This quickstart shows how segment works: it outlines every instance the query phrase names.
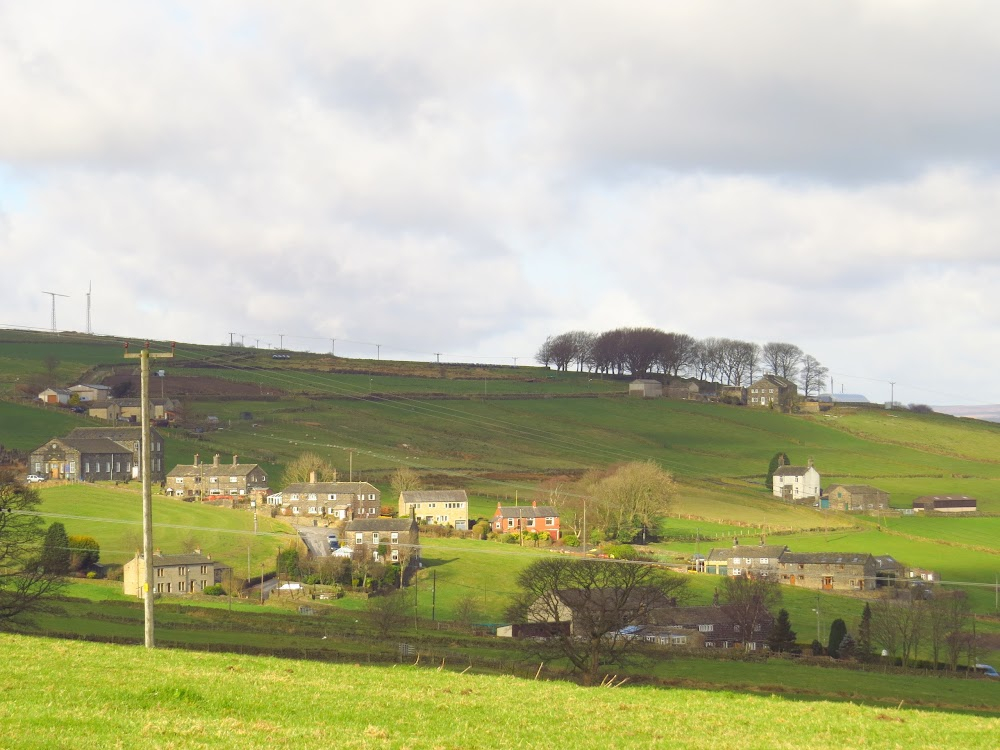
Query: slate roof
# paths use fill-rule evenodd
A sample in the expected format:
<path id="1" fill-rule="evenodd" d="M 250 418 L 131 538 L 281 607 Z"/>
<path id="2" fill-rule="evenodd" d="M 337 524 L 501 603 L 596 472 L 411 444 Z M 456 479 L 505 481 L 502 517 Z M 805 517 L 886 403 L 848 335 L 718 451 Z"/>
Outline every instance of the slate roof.
<path id="1" fill-rule="evenodd" d="M 360 519 L 349 521 L 345 526 L 345 533 L 350 532 L 363 532 L 367 531 L 390 532 L 411 532 L 419 528 L 415 520 L 411 518 L 378 518 L 376 519 Z"/>
<path id="2" fill-rule="evenodd" d="M 211 557 L 203 554 L 193 553 L 166 555 L 158 554 L 154 553 L 153 558 L 154 567 L 160 566 L 189 565 L 197 565 L 210 564 L 221 565 L 217 561 L 213 561 Z"/>
<path id="3" fill-rule="evenodd" d="M 283 489 L 281 493 L 298 494 L 314 494 L 318 495 L 325 494 L 351 493 L 358 494 L 380 494 L 379 490 L 368 482 L 318 482 L 314 483 L 304 482 L 289 484 Z"/>
<path id="4" fill-rule="evenodd" d="M 493 516 L 499 514 L 504 518 L 521 518 L 558 517 L 558 512 L 554 507 L 548 506 L 527 506 L 499 506 Z"/>
<path id="5" fill-rule="evenodd" d="M 824 403 L 847 404 L 866 404 L 871 403 L 867 397 L 861 394 L 835 393 L 833 394 L 819 394 L 818 400 Z"/>
<path id="6" fill-rule="evenodd" d="M 59 441 L 67 446 L 79 451 L 82 454 L 103 454 L 126 455 L 130 457 L 133 455 L 133 451 L 129 448 L 107 438 L 80 439 L 70 438 L 64 438 Z"/>
<path id="7" fill-rule="evenodd" d="M 142 427 L 85 427 L 81 428 L 75 428 L 65 437 L 74 439 L 83 438 L 107 438 L 116 441 L 126 440 L 135 441 L 141 441 L 142 431 Z M 159 434 L 153 431 L 156 436 Z"/>
<path id="8" fill-rule="evenodd" d="M 872 491 L 881 492 L 883 491 L 869 485 L 857 485 L 833 484 L 828 487 L 827 494 L 831 492 L 836 488 L 841 488 L 852 493 L 863 493 Z"/>
<path id="9" fill-rule="evenodd" d="M 942 495 L 940 496 L 923 496 L 916 498 L 913 502 L 913 507 L 947 508 L 966 507 L 975 508 L 977 503 L 976 499 L 965 495 Z"/>
<path id="10" fill-rule="evenodd" d="M 757 381 L 752 385 L 756 385 L 764 381 L 768 382 L 776 386 L 783 388 L 795 387 L 791 381 L 783 377 L 772 374 L 765 374 Z"/>
<path id="11" fill-rule="evenodd" d="M 423 491 L 405 491 L 401 493 L 400 500 L 406 503 L 449 502 L 468 502 L 467 494 L 465 490 L 425 490 Z"/>
<path id="12" fill-rule="evenodd" d="M 745 558 L 769 558 L 776 559 L 787 552 L 787 546 L 781 545 L 737 545 L 729 548 L 714 548 L 709 552 L 708 560 L 714 562 L 726 561 L 734 557 Z"/>
<path id="13" fill-rule="evenodd" d="M 180 477 L 201 477 L 224 476 L 246 476 L 256 469 L 260 468 L 258 464 L 221 464 L 217 466 L 209 463 L 197 465 L 178 465 L 168 472 L 167 477 L 175 478 Z"/>
<path id="14" fill-rule="evenodd" d="M 873 556 L 869 553 L 845 553 L 833 552 L 811 553 L 796 553 L 788 552 L 781 556 L 780 563 L 785 564 L 827 564 L 850 565 L 865 565 Z"/>

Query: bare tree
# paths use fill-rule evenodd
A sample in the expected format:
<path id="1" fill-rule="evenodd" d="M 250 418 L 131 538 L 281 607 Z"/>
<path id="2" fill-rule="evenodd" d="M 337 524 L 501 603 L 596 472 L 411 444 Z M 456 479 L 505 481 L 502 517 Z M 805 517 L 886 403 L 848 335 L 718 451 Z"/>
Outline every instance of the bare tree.
<path id="1" fill-rule="evenodd" d="M 925 603 L 921 598 L 912 598 L 892 600 L 885 598 L 878 600 L 872 608 L 872 632 L 874 641 L 894 657 L 899 652 L 902 661 L 902 665 L 905 669 L 909 664 L 911 656 L 915 656 L 924 635 L 925 619 Z"/>
<path id="2" fill-rule="evenodd" d="M 762 348 L 761 353 L 764 366 L 770 373 L 790 380 L 795 378 L 798 371 L 799 364 L 802 358 L 803 354 L 800 348 L 792 344 L 780 342 L 768 342 Z"/>
<path id="3" fill-rule="evenodd" d="M 316 481 L 337 481 L 337 471 L 327 460 L 312 452 L 306 452 L 301 454 L 286 465 L 283 472 L 282 477 L 285 484 L 307 482 L 311 481 L 311 477 L 315 471 Z"/>
<path id="4" fill-rule="evenodd" d="M 647 328 L 628 328 L 622 329 L 622 354 L 624 363 L 631 375 L 638 377 L 642 377 L 649 373 L 650 369 L 658 360 L 665 344 L 666 333 L 658 329 L 645 327 Z"/>
<path id="5" fill-rule="evenodd" d="M 753 578 L 744 575 L 723 577 L 721 588 L 722 609 L 728 618 L 737 628 L 746 649 L 750 649 L 750 643 L 755 640 L 755 634 L 761 632 L 774 621 L 772 611 L 781 601 L 781 593 L 778 582 L 762 578 Z"/>
<path id="6" fill-rule="evenodd" d="M 692 365 L 694 360 L 694 351 L 696 343 L 693 337 L 685 334 L 667 333 L 663 337 L 657 363 L 664 373 L 675 377 Z"/>
<path id="7" fill-rule="evenodd" d="M 607 374 L 623 374 L 625 366 L 624 349 L 624 329 L 616 329 L 599 334 L 595 340 L 591 350 L 591 357 L 595 371 Z"/>
<path id="8" fill-rule="evenodd" d="M 573 338 L 574 350 L 573 357 L 576 362 L 578 372 L 582 372 L 585 367 L 590 367 L 592 360 L 592 349 L 597 338 L 595 334 L 584 331 L 574 331 L 569 334 Z"/>
<path id="9" fill-rule="evenodd" d="M 391 480 L 391 489 L 398 495 L 404 492 L 420 490 L 422 487 L 422 481 L 420 475 L 410 467 L 401 466 L 394 471 Z"/>
<path id="10" fill-rule="evenodd" d="M 682 591 L 686 582 L 683 578 L 648 564 L 590 560 L 544 559 L 530 564 L 516 578 L 521 592 L 508 610 L 508 618 L 514 622 L 571 623 L 570 629 L 535 642 L 536 651 L 544 658 L 565 657 L 584 677 L 585 684 L 593 684 L 603 665 L 622 664 L 640 641 L 626 631 L 631 627 L 651 624 L 657 610 L 670 604 L 672 598 Z"/>
<path id="11" fill-rule="evenodd" d="M 589 489 L 593 496 L 596 524 L 604 531 L 606 538 L 628 543 L 640 536 L 644 544 L 648 529 L 667 512 L 675 489 L 673 476 L 653 461 L 633 462 L 616 467 L 613 472 L 597 481 Z"/>
<path id="12" fill-rule="evenodd" d="M 389 638 L 405 626 L 412 605 L 411 600 L 406 592 L 397 590 L 387 594 L 371 596 L 366 603 L 366 612 L 372 631 L 384 640 Z"/>
<path id="13" fill-rule="evenodd" d="M 828 369 L 820 364 L 820 362 L 810 355 L 804 355 L 801 361 L 801 368 L 799 374 L 804 396 L 818 395 L 826 380 Z"/>

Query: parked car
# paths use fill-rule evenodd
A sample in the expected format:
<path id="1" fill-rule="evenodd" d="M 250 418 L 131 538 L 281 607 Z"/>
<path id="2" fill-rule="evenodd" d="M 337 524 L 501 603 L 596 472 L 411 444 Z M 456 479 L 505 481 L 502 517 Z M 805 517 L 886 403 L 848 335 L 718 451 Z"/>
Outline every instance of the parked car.
<path id="1" fill-rule="evenodd" d="M 974 668 L 977 674 L 990 678 L 1000 678 L 1000 674 L 993 666 L 986 664 L 975 664 Z"/>
<path id="2" fill-rule="evenodd" d="M 44 482 L 46 479 L 46 477 L 39 475 L 35 474 L 31 474 L 27 476 L 26 481 L 29 483 L 33 483 Z"/>
<path id="3" fill-rule="evenodd" d="M 74 406 L 70 408 L 73 413 L 82 414 L 88 412 L 86 411 L 88 410 L 83 407 L 78 406 Z"/>

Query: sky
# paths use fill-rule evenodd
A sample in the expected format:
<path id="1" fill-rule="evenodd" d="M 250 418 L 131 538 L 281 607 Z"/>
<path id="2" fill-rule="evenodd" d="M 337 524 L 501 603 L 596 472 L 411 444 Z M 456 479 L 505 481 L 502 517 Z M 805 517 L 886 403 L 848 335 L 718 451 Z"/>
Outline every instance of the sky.
<path id="1" fill-rule="evenodd" d="M 695 336 L 793 342 L 830 369 L 836 389 L 909 404 L 999 404 L 1000 238 L 1000 4 L 959 0 L 717 0 L 612 2 L 531 0 L 341 2 L 61 0 L 0 1 L 0 251 L 7 273 L 0 326 L 49 328 L 52 291 L 71 295 L 57 300 L 57 326 L 86 331 L 86 290 L 92 284 L 92 328 L 97 333 L 187 341 L 330 351 L 346 356 L 528 364 L 547 335 L 646 325 Z"/>

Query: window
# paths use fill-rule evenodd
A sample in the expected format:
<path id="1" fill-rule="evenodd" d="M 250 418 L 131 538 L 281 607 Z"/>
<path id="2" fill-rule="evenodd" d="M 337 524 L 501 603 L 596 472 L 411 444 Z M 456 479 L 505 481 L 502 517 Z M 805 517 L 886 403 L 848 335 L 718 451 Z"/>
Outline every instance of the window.
<path id="1" fill-rule="evenodd" d="M 106 463 L 106 472 L 110 474 L 111 472 L 111 463 L 112 462 L 108 461 Z"/>
<path id="2" fill-rule="evenodd" d="M 177 572 L 179 576 L 183 576 L 187 575 L 187 570 L 186 566 L 179 566 Z"/>
<path id="3" fill-rule="evenodd" d="M 768 565 L 769 563 L 769 558 L 760 558 L 759 562 L 760 562 L 761 565 Z"/>
<path id="4" fill-rule="evenodd" d="M 740 628 L 741 629 L 739 624 L 734 624 L 734 631 L 736 632 L 740 632 Z"/>
<path id="5" fill-rule="evenodd" d="M 733 577 L 734 576 L 738 576 L 742 575 L 743 572 L 741 568 L 734 568 L 732 572 Z"/>
<path id="6" fill-rule="evenodd" d="M 178 584 L 178 591 L 181 592 L 185 592 L 186 589 L 184 581 L 180 581 Z"/>
<path id="7" fill-rule="evenodd" d="M 201 574 L 204 575 L 208 573 L 208 567 L 210 567 L 206 565 L 202 565 L 201 568 Z"/>
<path id="8" fill-rule="evenodd" d="M 698 627 L 699 632 L 714 632 L 714 624 L 699 624 Z"/>
<path id="9" fill-rule="evenodd" d="M 533 518 L 528 518 L 527 521 L 527 526 L 532 527 L 535 525 L 535 519 Z"/>
<path id="10" fill-rule="evenodd" d="M 178 484 L 184 484 L 184 478 L 182 477 L 176 477 L 175 479 L 175 483 Z"/>
<path id="11" fill-rule="evenodd" d="M 380 542 L 380 536 L 379 532 L 373 532 L 372 535 L 372 540 L 373 544 L 379 544 Z"/>
<path id="12" fill-rule="evenodd" d="M 685 635 L 670 635 L 670 641 L 671 645 L 685 645 L 688 641 L 688 637 Z"/>
<path id="13" fill-rule="evenodd" d="M 157 577 L 163 577 L 164 575 L 164 569 L 162 568 L 158 568 L 157 567 L 156 572 Z"/>
<path id="14" fill-rule="evenodd" d="M 546 517 L 545 521 L 546 525 L 550 526 L 554 525 L 555 521 L 555 517 Z"/>
<path id="15" fill-rule="evenodd" d="M 363 533 L 359 532 L 358 531 L 355 535 L 355 544 L 359 545 L 363 544 Z"/>
<path id="16" fill-rule="evenodd" d="M 507 520 L 507 522 L 508 528 L 512 528 L 515 524 L 515 520 L 511 518 Z"/>
<path id="17" fill-rule="evenodd" d="M 399 550 L 394 548 L 391 552 L 391 561 L 394 562 L 399 562 Z"/>
<path id="18" fill-rule="evenodd" d="M 229 482 L 232 483 L 237 483 L 238 479 L 238 478 L 234 476 L 230 476 L 229 478 Z"/>
<path id="19" fill-rule="evenodd" d="M 115 471 L 120 473 L 121 469 L 121 462 L 116 460 L 115 465 Z"/>
<path id="20" fill-rule="evenodd" d="M 732 559 L 732 563 L 737 565 L 742 563 L 742 558 L 738 557 L 735 557 Z"/>
<path id="21" fill-rule="evenodd" d="M 368 498 L 370 502 L 371 501 L 374 501 L 376 498 L 375 494 L 369 494 Z"/>
<path id="22" fill-rule="evenodd" d="M 76 461 L 69 461 L 69 474 L 76 474 Z M 36 465 L 36 473 L 40 473 L 40 465 Z"/>
<path id="23" fill-rule="evenodd" d="M 217 477 L 214 476 L 209 478 L 210 483 L 218 483 L 218 477 Z"/>
<path id="24" fill-rule="evenodd" d="M 391 532 L 390 541 L 393 544 L 397 544 L 399 540 L 399 533 L 397 532 Z"/>
<path id="25" fill-rule="evenodd" d="M 166 589 L 166 593 L 171 593 L 172 588 L 172 584 L 169 582 L 165 584 Z"/>

